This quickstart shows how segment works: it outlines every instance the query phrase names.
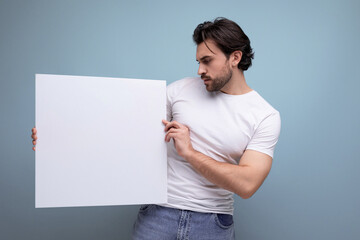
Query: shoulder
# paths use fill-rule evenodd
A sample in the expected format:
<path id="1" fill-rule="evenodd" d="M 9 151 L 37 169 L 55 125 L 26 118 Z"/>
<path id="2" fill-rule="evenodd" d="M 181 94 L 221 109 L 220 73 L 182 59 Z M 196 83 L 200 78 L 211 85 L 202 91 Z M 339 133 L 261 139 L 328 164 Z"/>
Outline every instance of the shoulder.
<path id="1" fill-rule="evenodd" d="M 266 122 L 274 126 L 276 125 L 280 127 L 281 122 L 280 115 L 279 111 L 277 110 L 266 100 L 257 92 L 254 89 L 254 91 L 247 99 L 247 103 L 248 111 L 251 112 L 252 117 L 255 121 L 257 127 L 258 127 Z"/>
<path id="2" fill-rule="evenodd" d="M 168 85 L 167 88 L 178 88 L 185 87 L 189 85 L 199 84 L 200 81 L 201 83 L 201 79 L 198 77 L 187 77 L 173 82 Z"/>
<path id="3" fill-rule="evenodd" d="M 281 124 L 281 120 L 279 111 L 274 108 L 270 103 L 263 98 L 260 94 L 256 92 L 257 98 L 257 103 L 259 107 L 258 110 L 261 111 L 263 115 L 260 123 L 258 124 L 264 128 L 268 128 L 273 134 L 277 139 L 278 137 L 280 132 Z"/>
<path id="4" fill-rule="evenodd" d="M 193 88 L 198 85 L 201 84 L 201 79 L 198 77 L 186 77 L 188 78 L 184 78 L 171 83 L 167 86 L 167 92 L 168 96 L 176 96 L 176 95 L 181 93 L 184 89 Z"/>
<path id="5" fill-rule="evenodd" d="M 252 109 L 260 113 L 262 112 L 268 114 L 279 114 L 279 112 L 266 100 L 256 91 L 254 90 L 253 94 L 251 94 L 251 96 L 249 99 L 249 104 Z"/>

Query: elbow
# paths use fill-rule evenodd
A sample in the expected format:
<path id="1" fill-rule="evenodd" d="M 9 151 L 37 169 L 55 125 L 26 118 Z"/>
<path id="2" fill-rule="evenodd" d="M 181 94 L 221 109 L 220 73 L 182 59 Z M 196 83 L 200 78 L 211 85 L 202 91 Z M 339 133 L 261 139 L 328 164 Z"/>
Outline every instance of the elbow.
<path id="1" fill-rule="evenodd" d="M 243 193 L 237 194 L 243 199 L 248 199 L 252 197 L 254 193 L 255 192 L 245 192 L 247 193 Z"/>
<path id="2" fill-rule="evenodd" d="M 258 188 L 256 187 L 252 187 L 250 186 L 243 189 L 240 191 L 234 192 L 243 199 L 248 199 L 252 197 L 254 195 Z"/>

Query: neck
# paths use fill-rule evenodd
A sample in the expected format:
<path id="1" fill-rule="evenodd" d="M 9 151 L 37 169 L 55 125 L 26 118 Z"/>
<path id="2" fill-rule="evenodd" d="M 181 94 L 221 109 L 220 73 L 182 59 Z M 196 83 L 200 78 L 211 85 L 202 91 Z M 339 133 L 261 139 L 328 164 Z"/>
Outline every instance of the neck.
<path id="1" fill-rule="evenodd" d="M 235 69 L 233 69 L 233 73 L 231 78 L 227 84 L 221 89 L 222 92 L 231 95 L 241 95 L 249 92 L 253 90 L 247 85 L 244 75 L 243 71 L 237 68 Z"/>

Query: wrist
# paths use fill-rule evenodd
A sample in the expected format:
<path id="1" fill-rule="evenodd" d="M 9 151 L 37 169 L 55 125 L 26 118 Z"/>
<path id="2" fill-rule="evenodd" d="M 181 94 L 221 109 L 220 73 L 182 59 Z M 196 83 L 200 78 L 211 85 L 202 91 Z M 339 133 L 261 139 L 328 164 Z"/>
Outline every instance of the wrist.
<path id="1" fill-rule="evenodd" d="M 184 151 L 183 158 L 187 161 L 188 161 L 192 159 L 193 157 L 197 152 L 195 149 L 191 148 L 187 151 L 185 153 Z"/>

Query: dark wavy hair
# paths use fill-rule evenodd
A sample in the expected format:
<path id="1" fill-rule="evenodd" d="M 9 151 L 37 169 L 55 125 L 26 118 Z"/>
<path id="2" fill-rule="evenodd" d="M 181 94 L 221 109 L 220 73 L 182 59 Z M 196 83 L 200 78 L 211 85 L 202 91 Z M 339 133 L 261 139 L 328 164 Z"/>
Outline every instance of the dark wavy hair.
<path id="1" fill-rule="evenodd" d="M 214 41 L 216 45 L 220 48 L 227 58 L 229 58 L 230 54 L 238 50 L 242 52 L 242 57 L 238 65 L 238 68 L 244 71 L 248 69 L 252 64 L 252 59 L 254 58 L 254 54 L 252 49 L 250 45 L 250 40 L 237 23 L 225 18 L 216 18 L 213 22 L 207 21 L 198 25 L 194 31 L 193 38 L 194 42 L 198 45 L 206 40 L 210 40 Z M 206 43 L 205 41 L 206 46 L 208 47 Z"/>

